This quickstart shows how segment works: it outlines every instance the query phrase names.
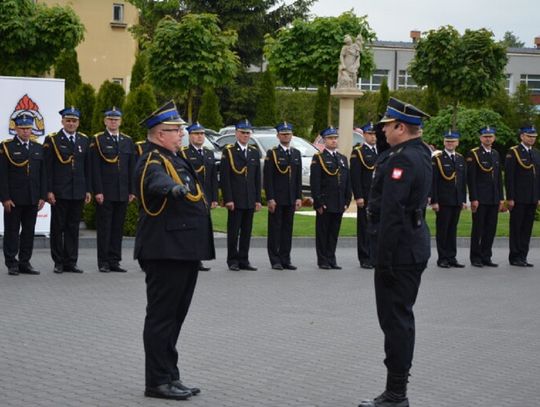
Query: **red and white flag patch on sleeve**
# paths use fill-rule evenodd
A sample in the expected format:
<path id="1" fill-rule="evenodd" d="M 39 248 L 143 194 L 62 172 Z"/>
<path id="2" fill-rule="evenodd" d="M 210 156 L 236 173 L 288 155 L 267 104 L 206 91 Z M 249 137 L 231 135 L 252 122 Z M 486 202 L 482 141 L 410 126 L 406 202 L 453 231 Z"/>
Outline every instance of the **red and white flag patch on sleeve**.
<path id="1" fill-rule="evenodd" d="M 399 168 L 394 168 L 392 172 L 391 178 L 397 180 L 401 179 L 401 178 L 403 174 L 403 169 Z"/>

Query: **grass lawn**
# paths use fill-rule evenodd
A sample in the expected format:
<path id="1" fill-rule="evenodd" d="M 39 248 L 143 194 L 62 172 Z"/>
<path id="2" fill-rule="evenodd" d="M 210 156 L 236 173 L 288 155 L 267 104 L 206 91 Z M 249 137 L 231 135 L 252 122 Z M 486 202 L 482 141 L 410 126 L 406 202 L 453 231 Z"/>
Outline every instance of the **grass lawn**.
<path id="1" fill-rule="evenodd" d="M 310 237 L 315 235 L 315 216 L 309 216 L 295 215 L 293 235 L 299 237 Z M 252 236 L 267 236 L 267 208 L 263 207 L 261 211 L 255 213 Z M 226 232 L 227 214 L 226 208 L 221 208 L 212 209 L 212 215 L 214 230 L 220 232 Z M 472 220 L 470 210 L 466 210 L 461 212 L 460 221 L 458 227 L 458 236 L 463 237 L 469 237 L 470 233 Z M 340 232 L 340 236 L 356 236 L 356 218 L 343 218 Z M 497 230 L 497 236 L 508 236 L 509 230 L 509 215 L 507 211 L 506 213 L 500 213 Z M 427 210 L 427 222 L 433 236 L 435 229 L 435 213 L 430 209 Z M 533 236 L 537 237 L 540 236 L 540 222 L 536 221 L 533 227 Z"/>

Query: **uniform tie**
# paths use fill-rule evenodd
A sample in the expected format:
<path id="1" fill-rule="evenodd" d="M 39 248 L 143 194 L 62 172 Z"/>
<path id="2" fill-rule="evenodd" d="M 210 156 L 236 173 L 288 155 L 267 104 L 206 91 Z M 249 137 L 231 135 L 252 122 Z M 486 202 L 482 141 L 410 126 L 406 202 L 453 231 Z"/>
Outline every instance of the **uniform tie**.
<path id="1" fill-rule="evenodd" d="M 72 135 L 70 135 L 69 138 L 70 143 L 73 145 L 75 144 L 74 136 Z"/>
<path id="2" fill-rule="evenodd" d="M 203 150 L 202 149 L 198 149 L 198 152 L 201 158 L 203 158 Z"/>
<path id="3" fill-rule="evenodd" d="M 452 154 L 450 156 L 453 163 L 455 164 L 455 156 L 456 155 Z"/>
<path id="4" fill-rule="evenodd" d="M 29 147 L 28 142 L 24 142 L 23 144 L 26 150 L 27 149 L 28 151 Z"/>

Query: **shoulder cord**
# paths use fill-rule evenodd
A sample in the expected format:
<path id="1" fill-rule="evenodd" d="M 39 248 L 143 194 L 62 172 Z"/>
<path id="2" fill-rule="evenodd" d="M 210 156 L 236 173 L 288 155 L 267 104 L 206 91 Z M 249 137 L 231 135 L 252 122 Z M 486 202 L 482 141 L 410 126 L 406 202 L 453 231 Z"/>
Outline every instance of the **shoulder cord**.
<path id="1" fill-rule="evenodd" d="M 245 166 L 240 170 L 237 169 L 235 165 L 231 150 L 231 148 L 227 148 L 226 150 L 227 150 L 229 156 L 230 162 L 231 167 L 234 173 L 238 175 L 244 175 L 247 177 L 248 174 L 247 165 Z"/>
<path id="2" fill-rule="evenodd" d="M 107 158 L 103 153 L 100 146 L 99 139 L 99 135 L 97 135 L 93 137 L 95 137 L 97 149 L 102 159 L 108 163 L 113 164 L 118 163 L 118 165 L 120 165 L 119 158 L 119 154 L 115 155 L 117 156 L 113 158 Z"/>
<path id="3" fill-rule="evenodd" d="M 362 153 L 360 148 L 356 148 L 355 150 L 357 151 L 358 157 L 364 167 L 368 170 L 374 170 L 375 166 L 376 165 L 368 166 L 365 161 Z"/>
<path id="4" fill-rule="evenodd" d="M 206 169 L 204 163 L 204 161 L 199 168 L 194 168 L 197 173 L 198 173 L 202 172 L 205 179 L 206 175 Z M 186 153 L 187 147 L 183 148 L 180 151 L 185 160 L 189 161 L 189 160 Z"/>
<path id="5" fill-rule="evenodd" d="M 58 159 L 61 164 L 73 164 L 74 158 L 73 154 L 69 156 L 66 160 L 62 159 L 62 157 L 60 153 L 56 144 L 55 139 L 56 136 L 50 136 L 49 139 L 50 139 L 52 144 L 55 151 L 55 153 Z"/>
<path id="6" fill-rule="evenodd" d="M 13 160 L 10 155 L 6 143 L 2 143 L 3 147 L 4 150 L 9 162 L 13 165 L 17 167 L 22 167 L 26 166 L 26 172 L 28 176 L 29 174 L 29 159 L 26 159 L 25 161 L 18 163 Z"/>
<path id="7" fill-rule="evenodd" d="M 276 150 L 274 149 L 272 150 L 273 158 L 274 162 L 277 169 L 279 173 L 284 175 L 288 173 L 289 177 L 291 177 L 291 165 L 289 164 L 284 170 L 280 167 L 278 163 L 277 158 Z"/>
<path id="8" fill-rule="evenodd" d="M 479 158 L 477 154 L 476 149 L 471 150 L 471 151 L 474 156 L 477 163 L 480 169 L 485 172 L 489 173 L 493 171 L 493 165 L 489 168 L 484 167 L 480 162 Z"/>
<path id="9" fill-rule="evenodd" d="M 339 174 L 340 169 L 338 165 L 338 168 L 333 172 L 329 171 L 324 162 L 322 158 L 322 154 L 317 154 L 318 157 L 322 168 L 327 174 L 331 176 L 335 176 Z"/>
<path id="10" fill-rule="evenodd" d="M 449 181 L 455 180 L 456 176 L 456 171 L 454 170 L 449 176 L 447 175 L 446 174 L 442 166 L 442 163 L 439 155 L 434 159 L 436 160 L 439 171 L 439 172 L 444 180 Z"/>
<path id="11" fill-rule="evenodd" d="M 519 154 L 517 146 L 515 146 L 510 149 L 514 152 L 517 161 L 519 165 L 523 168 L 527 170 L 531 170 L 531 168 L 533 172 L 536 176 L 536 171 L 534 163 L 532 163 L 528 165 L 524 163 L 523 162 Z"/>

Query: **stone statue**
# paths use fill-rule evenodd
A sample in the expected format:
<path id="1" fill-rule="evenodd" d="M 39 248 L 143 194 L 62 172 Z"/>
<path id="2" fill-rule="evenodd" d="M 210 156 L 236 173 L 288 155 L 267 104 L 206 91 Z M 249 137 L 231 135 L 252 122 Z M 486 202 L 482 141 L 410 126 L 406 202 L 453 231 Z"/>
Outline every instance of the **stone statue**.
<path id="1" fill-rule="evenodd" d="M 363 41 L 361 34 L 358 34 L 354 43 L 350 35 L 345 35 L 344 40 L 344 44 L 341 50 L 340 57 L 340 62 L 338 72 L 337 88 L 356 88 L 358 80 L 358 71 L 360 64 L 360 53 L 362 49 Z"/>

